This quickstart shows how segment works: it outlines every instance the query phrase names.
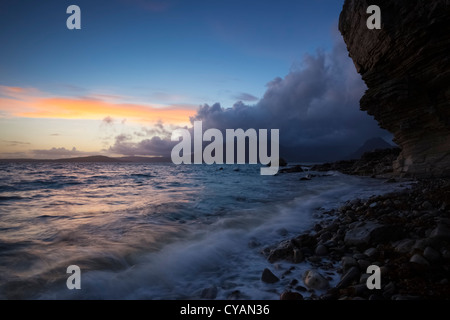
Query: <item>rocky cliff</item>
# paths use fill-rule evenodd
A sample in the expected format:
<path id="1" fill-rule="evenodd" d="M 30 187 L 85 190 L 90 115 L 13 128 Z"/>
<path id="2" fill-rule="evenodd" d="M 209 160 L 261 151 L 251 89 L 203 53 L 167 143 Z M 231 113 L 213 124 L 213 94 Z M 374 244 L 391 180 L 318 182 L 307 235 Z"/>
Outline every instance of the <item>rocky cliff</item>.
<path id="1" fill-rule="evenodd" d="M 403 150 L 393 163 L 396 174 L 420 177 L 450 176 L 450 0 L 435 0 L 431 1 L 413 0 L 346 0 L 340 16 L 339 27 L 356 68 L 369 88 L 360 101 L 361 109 L 374 116 L 381 126 L 394 134 L 394 140 Z M 378 5 L 381 10 L 381 29 L 368 30 L 366 23 L 370 15 L 366 11 L 370 5 Z"/>

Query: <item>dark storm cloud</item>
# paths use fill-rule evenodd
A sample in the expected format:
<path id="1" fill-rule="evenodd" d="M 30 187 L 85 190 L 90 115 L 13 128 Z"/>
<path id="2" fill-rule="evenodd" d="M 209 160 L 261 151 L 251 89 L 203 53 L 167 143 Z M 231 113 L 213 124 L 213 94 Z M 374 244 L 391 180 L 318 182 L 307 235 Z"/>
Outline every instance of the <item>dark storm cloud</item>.
<path id="1" fill-rule="evenodd" d="M 131 141 L 132 137 L 128 135 L 120 135 L 116 137 L 114 145 L 110 147 L 109 151 L 118 154 L 130 156 L 166 156 L 170 155 L 172 149 L 176 143 L 171 141 L 170 138 L 160 138 L 159 136 L 155 136 L 149 139 L 145 139 L 139 142 Z"/>
<path id="2" fill-rule="evenodd" d="M 201 106 L 191 121 L 202 120 L 204 129 L 211 128 L 225 129 L 230 128 L 255 128 L 280 129 L 280 144 L 283 149 L 280 153 L 289 154 L 289 157 L 313 161 L 333 160 L 344 156 L 356 149 L 368 139 L 376 136 L 389 137 L 389 133 L 379 128 L 377 122 L 371 117 L 359 109 L 359 101 L 366 88 L 349 57 L 344 42 L 340 39 L 336 43 L 331 53 L 320 51 L 313 55 L 305 56 L 301 69 L 293 70 L 283 78 L 276 78 L 267 84 L 267 89 L 262 99 L 254 105 L 248 105 L 241 102 L 237 103 L 231 108 L 223 108 L 218 104 Z"/>
<path id="3" fill-rule="evenodd" d="M 359 101 L 367 87 L 357 73 L 343 41 L 339 37 L 331 52 L 318 51 L 315 55 L 306 55 L 300 67 L 292 70 L 283 78 L 277 77 L 268 83 L 265 94 L 256 104 L 252 105 L 239 101 L 230 108 L 224 108 L 218 103 L 200 106 L 195 116 L 191 117 L 191 122 L 203 121 L 203 129 L 216 128 L 221 130 L 241 128 L 245 130 L 250 128 L 259 129 L 280 129 L 280 155 L 289 159 L 303 161 L 322 161 L 335 160 L 345 157 L 353 152 L 367 140 L 374 137 L 382 137 L 389 141 L 391 134 L 381 129 L 373 118 L 359 109 Z M 118 135 L 110 151 L 127 155 L 169 155 L 175 143 L 170 141 L 170 134 L 160 123 L 153 128 L 134 133 L 135 137 L 156 136 L 150 139 L 134 142 L 131 136 Z M 240 98 L 250 98 L 244 92 Z"/>

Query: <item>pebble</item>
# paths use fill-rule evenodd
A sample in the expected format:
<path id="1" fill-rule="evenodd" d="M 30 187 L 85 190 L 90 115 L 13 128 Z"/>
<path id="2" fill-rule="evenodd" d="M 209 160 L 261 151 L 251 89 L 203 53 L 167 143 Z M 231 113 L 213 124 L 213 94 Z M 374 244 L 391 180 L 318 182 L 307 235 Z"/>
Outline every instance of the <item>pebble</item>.
<path id="1" fill-rule="evenodd" d="M 395 245 L 395 250 L 398 252 L 403 253 L 407 253 L 411 252 L 414 245 L 417 242 L 411 239 L 402 239 L 404 240 L 397 241 Z"/>
<path id="2" fill-rule="evenodd" d="M 378 254 L 378 250 L 375 248 L 370 248 L 366 250 L 365 249 L 364 254 L 367 256 L 371 258 L 377 255 Z"/>
<path id="3" fill-rule="evenodd" d="M 355 253 L 353 256 L 353 258 L 357 260 L 366 259 L 368 258 L 368 256 L 364 254 L 360 253 Z"/>
<path id="4" fill-rule="evenodd" d="M 328 254 L 328 250 L 325 245 L 320 244 L 316 247 L 315 252 L 315 254 L 318 256 L 324 256 Z"/>
<path id="5" fill-rule="evenodd" d="M 278 282 L 280 279 L 276 276 L 267 268 L 263 271 L 261 278 L 262 281 L 270 284 Z"/>
<path id="6" fill-rule="evenodd" d="M 295 263 L 299 263 L 303 261 L 304 260 L 304 256 L 301 250 L 297 249 L 294 249 L 293 252 L 293 262 Z"/>
<path id="7" fill-rule="evenodd" d="M 423 265 L 429 265 L 428 261 L 422 256 L 419 254 L 414 254 L 409 261 L 412 262 L 417 263 Z"/>
<path id="8" fill-rule="evenodd" d="M 336 287 L 339 288 L 343 288 L 348 286 L 354 281 L 355 281 L 359 280 L 360 276 L 360 273 L 358 268 L 356 267 L 351 267 L 342 277 L 340 281 Z"/>
<path id="9" fill-rule="evenodd" d="M 216 298 L 218 290 L 216 286 L 214 286 L 207 288 L 203 289 L 201 294 L 201 298 L 209 300 L 212 300 Z"/>
<path id="10" fill-rule="evenodd" d="M 361 270 L 367 270 L 367 269 L 371 264 L 371 262 L 367 260 L 363 259 L 359 259 L 357 262 L 358 265 Z"/>
<path id="11" fill-rule="evenodd" d="M 449 299 L 447 288 L 450 278 L 446 276 L 448 263 L 450 259 L 450 222 L 449 205 L 444 206 L 444 211 L 437 210 L 448 200 L 440 199 L 441 194 L 449 194 L 450 182 L 444 192 L 440 188 L 440 180 L 421 181 L 402 192 L 372 197 L 367 201 L 353 200 L 337 210 L 326 212 L 329 217 L 317 224 L 315 230 L 301 235 L 287 242 L 283 242 L 271 248 L 270 253 L 276 253 L 276 258 L 298 263 L 304 261 L 315 268 L 304 273 L 303 281 L 308 289 L 297 285 L 296 272 L 286 273 L 286 278 L 279 284 L 285 286 L 281 291 L 284 299 L 299 297 L 292 290 L 313 293 L 303 298 L 307 300 L 339 300 L 366 299 L 370 300 L 393 299 L 415 299 L 419 297 Z M 368 290 L 366 284 L 370 275 L 365 272 L 370 265 L 380 266 L 382 290 Z M 329 288 L 330 282 L 339 273 L 341 281 L 333 288 Z M 327 289 L 321 296 L 315 290 Z M 274 278 L 279 279 L 268 270 Z M 325 276 L 319 272 L 326 272 Z"/>
<path id="12" fill-rule="evenodd" d="M 362 273 L 360 278 L 360 282 L 358 283 L 362 284 L 366 284 L 367 282 L 367 280 L 371 275 L 367 273 Z"/>
<path id="13" fill-rule="evenodd" d="M 284 291 L 280 296 L 280 300 L 303 300 L 303 296 L 300 293 L 296 292 L 288 291 Z"/>
<path id="14" fill-rule="evenodd" d="M 428 201 L 424 201 L 422 204 L 422 208 L 426 210 L 429 210 L 433 208 L 433 205 Z"/>
<path id="15" fill-rule="evenodd" d="M 442 224 L 438 224 L 438 226 L 431 232 L 430 237 L 431 238 L 446 239 L 450 239 L 450 230 L 446 225 Z"/>
<path id="16" fill-rule="evenodd" d="M 355 258 L 346 256 L 341 259 L 341 263 L 344 273 L 352 267 L 357 266 L 358 266 L 358 264 Z"/>
<path id="17" fill-rule="evenodd" d="M 304 273 L 303 278 L 303 280 L 306 286 L 311 289 L 320 290 L 327 288 L 329 285 L 329 281 L 321 274 L 317 271 L 315 270 L 308 270 Z"/>
<path id="18" fill-rule="evenodd" d="M 440 253 L 432 248 L 430 247 L 426 247 L 423 253 L 424 258 L 428 261 L 433 262 L 435 262 L 439 260 L 440 258 Z"/>

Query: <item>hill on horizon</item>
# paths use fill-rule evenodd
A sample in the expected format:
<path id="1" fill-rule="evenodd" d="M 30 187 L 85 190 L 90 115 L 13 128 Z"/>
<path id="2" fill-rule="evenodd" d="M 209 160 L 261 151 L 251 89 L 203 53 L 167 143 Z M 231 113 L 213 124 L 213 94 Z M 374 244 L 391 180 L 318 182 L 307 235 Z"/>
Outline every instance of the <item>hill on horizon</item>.
<path id="1" fill-rule="evenodd" d="M 354 152 L 352 153 L 343 160 L 345 160 L 360 159 L 361 157 L 364 153 L 374 151 L 378 149 L 387 149 L 394 148 L 396 147 L 390 144 L 380 137 L 376 137 L 368 140 L 360 147 Z"/>
<path id="2" fill-rule="evenodd" d="M 71 158 L 49 159 L 35 159 L 29 158 L 7 159 L 0 159 L 0 162 L 13 162 L 17 163 L 32 162 L 50 162 L 81 163 L 118 163 L 152 163 L 171 162 L 171 159 L 167 157 L 140 157 L 136 156 L 120 157 L 111 157 L 99 155 L 94 156 L 78 157 Z"/>

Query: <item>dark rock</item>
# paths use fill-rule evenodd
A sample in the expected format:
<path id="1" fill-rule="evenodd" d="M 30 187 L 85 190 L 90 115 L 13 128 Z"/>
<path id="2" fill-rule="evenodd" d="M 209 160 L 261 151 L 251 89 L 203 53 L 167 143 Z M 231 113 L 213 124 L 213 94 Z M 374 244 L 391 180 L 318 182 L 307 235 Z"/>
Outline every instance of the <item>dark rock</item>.
<path id="1" fill-rule="evenodd" d="M 428 210 L 432 209 L 433 207 L 433 205 L 428 201 L 424 201 L 421 206 L 422 206 L 423 209 Z"/>
<path id="2" fill-rule="evenodd" d="M 360 258 L 357 262 L 360 269 L 361 270 L 367 270 L 367 269 L 371 264 L 371 262 L 367 260 L 361 259 Z"/>
<path id="3" fill-rule="evenodd" d="M 438 261 L 440 258 L 440 253 L 432 248 L 430 247 L 426 247 L 423 254 L 424 257 L 427 261 L 434 262 Z"/>
<path id="4" fill-rule="evenodd" d="M 280 296 L 280 300 L 303 300 L 303 296 L 300 293 L 288 291 L 284 291 Z"/>
<path id="5" fill-rule="evenodd" d="M 279 158 L 279 167 L 283 167 L 287 166 L 287 163 L 285 159 L 281 158 Z"/>
<path id="6" fill-rule="evenodd" d="M 326 293 L 320 296 L 320 300 L 337 300 L 339 297 L 339 290 L 336 288 L 329 288 Z"/>
<path id="7" fill-rule="evenodd" d="M 375 248 L 370 248 L 366 250 L 365 249 L 364 254 L 371 258 L 375 257 L 378 253 L 378 250 Z"/>
<path id="8" fill-rule="evenodd" d="M 294 244 L 299 248 L 307 247 L 308 248 L 315 248 L 317 244 L 317 242 L 316 238 L 308 234 L 304 234 L 304 235 L 299 236 L 294 239 L 293 240 Z"/>
<path id="9" fill-rule="evenodd" d="M 359 283 L 362 284 L 367 284 L 367 281 L 368 279 L 371 275 L 367 273 L 362 273 L 360 277 Z"/>
<path id="10" fill-rule="evenodd" d="M 238 300 L 242 299 L 242 295 L 240 291 L 238 290 L 236 290 L 232 292 L 228 295 L 227 299 L 230 300 Z"/>
<path id="11" fill-rule="evenodd" d="M 304 257 L 302 251 L 298 249 L 294 249 L 293 252 L 293 262 L 295 263 L 299 263 L 303 261 L 304 259 Z"/>
<path id="12" fill-rule="evenodd" d="M 424 257 L 419 254 L 414 254 L 409 261 L 412 262 L 423 265 L 429 265 L 429 263 Z"/>
<path id="13" fill-rule="evenodd" d="M 213 287 L 206 288 L 202 290 L 201 297 L 202 299 L 206 299 L 211 300 L 216 298 L 218 290 L 216 286 L 211 286 Z"/>
<path id="14" fill-rule="evenodd" d="M 315 252 L 315 254 L 318 256 L 324 256 L 328 254 L 328 250 L 324 245 L 320 244 L 316 247 Z"/>
<path id="15" fill-rule="evenodd" d="M 430 236 L 431 238 L 442 239 L 450 239 L 450 230 L 446 225 L 442 224 L 438 224 L 436 228 L 431 232 Z"/>
<path id="16" fill-rule="evenodd" d="M 350 287 L 349 288 L 352 293 L 353 296 L 362 296 L 369 291 L 369 290 L 366 284 L 365 283 L 363 284 L 357 284 Z"/>
<path id="17" fill-rule="evenodd" d="M 396 294 L 391 297 L 391 300 L 420 300 L 422 299 L 418 296 L 408 295 L 404 295 Z"/>
<path id="18" fill-rule="evenodd" d="M 281 173 L 295 173 L 304 172 L 304 170 L 303 170 L 301 165 L 295 165 L 297 166 L 286 168 L 284 168 L 278 171 Z"/>
<path id="19" fill-rule="evenodd" d="M 268 257 L 268 262 L 273 263 L 279 260 L 288 259 L 290 258 L 293 253 L 293 249 L 294 249 L 290 240 L 286 240 L 282 242 L 276 247 L 277 248 L 271 250 Z"/>
<path id="20" fill-rule="evenodd" d="M 348 231 L 345 235 L 344 241 L 348 245 L 360 245 L 364 246 L 373 243 L 384 242 L 398 238 L 402 236 L 403 231 L 395 226 L 391 225 L 387 226 L 376 222 L 368 221 L 359 224 Z"/>
<path id="21" fill-rule="evenodd" d="M 360 278 L 360 272 L 358 268 L 356 267 L 352 267 L 342 276 L 340 281 L 336 287 L 340 289 L 343 288 L 344 288 L 350 285 L 355 281 L 358 281 Z"/>
<path id="22" fill-rule="evenodd" d="M 413 239 L 402 239 L 404 240 L 397 241 L 394 245 L 395 250 L 398 252 L 403 253 L 407 253 L 411 252 L 415 242 Z"/>
<path id="23" fill-rule="evenodd" d="M 383 287 L 382 286 L 383 297 L 387 299 L 390 299 L 394 294 L 396 290 L 396 287 L 394 283 L 392 282 L 390 282 Z"/>
<path id="24" fill-rule="evenodd" d="M 293 279 L 289 282 L 289 286 L 293 287 L 294 286 L 298 284 L 298 280 L 297 279 Z"/>
<path id="25" fill-rule="evenodd" d="M 313 263 L 317 263 L 321 261 L 321 257 L 314 255 L 309 257 L 308 257 L 307 261 L 308 259 L 308 261 Z"/>
<path id="26" fill-rule="evenodd" d="M 366 223 L 362 223 L 346 232 L 344 240 L 346 245 L 368 245 L 371 240 L 371 236 L 372 232 L 383 227 L 384 226 L 380 224 L 375 222 L 368 222 Z"/>
<path id="27" fill-rule="evenodd" d="M 448 260 L 450 260 L 450 250 L 445 249 L 442 251 L 442 255 L 443 259 Z"/>
<path id="28" fill-rule="evenodd" d="M 370 295 L 368 300 L 374 300 L 376 301 L 381 300 L 385 300 L 383 296 L 382 295 L 378 293 L 375 293 Z"/>
<path id="29" fill-rule="evenodd" d="M 432 5 L 423 1 L 397 0 L 379 0 L 375 3 L 382 9 L 382 28 L 369 33 L 366 24 L 367 15 L 366 10 L 374 2 L 367 0 L 346 0 L 339 21 L 339 28 L 358 72 L 368 87 L 360 101 L 360 107 L 374 117 L 382 127 L 393 133 L 395 142 L 401 147 L 401 152 L 393 166 L 395 172 L 400 175 L 407 175 L 419 177 L 450 176 L 450 114 L 448 88 L 450 81 L 450 65 L 448 61 L 448 53 L 450 46 L 450 25 L 448 21 L 448 0 L 434 0 Z"/>
<path id="30" fill-rule="evenodd" d="M 363 260 L 368 258 L 368 256 L 362 253 L 355 253 L 353 256 L 353 257 L 355 260 L 359 260 L 363 259 Z"/>
<path id="31" fill-rule="evenodd" d="M 351 267 L 358 266 L 357 260 L 352 257 L 346 257 L 348 256 L 344 257 L 341 260 L 342 270 L 343 268 L 344 273 L 348 271 Z"/>
<path id="32" fill-rule="evenodd" d="M 262 281 L 270 284 L 278 282 L 280 279 L 276 276 L 268 269 L 266 267 L 263 272 L 261 278 Z"/>
<path id="33" fill-rule="evenodd" d="M 308 289 L 304 287 L 299 285 L 300 286 L 296 286 L 295 289 L 296 290 L 302 292 L 306 292 L 307 290 Z"/>

